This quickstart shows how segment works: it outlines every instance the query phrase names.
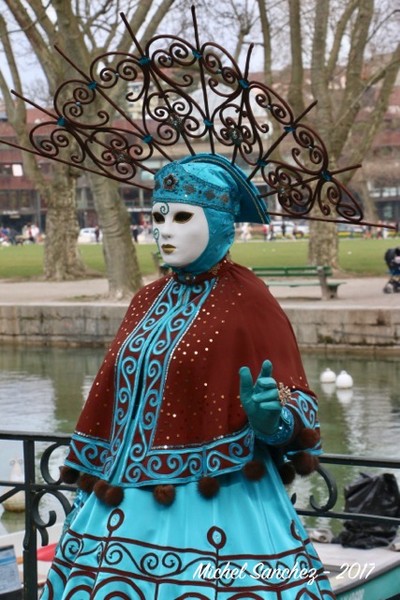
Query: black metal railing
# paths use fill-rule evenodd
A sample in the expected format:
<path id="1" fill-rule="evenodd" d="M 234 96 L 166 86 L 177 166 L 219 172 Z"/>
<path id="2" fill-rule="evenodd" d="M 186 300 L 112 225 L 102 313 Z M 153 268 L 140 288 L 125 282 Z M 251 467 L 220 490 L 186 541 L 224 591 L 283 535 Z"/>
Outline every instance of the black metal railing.
<path id="1" fill-rule="evenodd" d="M 70 436 L 60 434 L 44 435 L 37 433 L 15 432 L 8 432 L 0 431 L 0 440 L 7 441 L 18 441 L 22 443 L 24 478 L 22 482 L 10 481 L 0 481 L 0 487 L 6 486 L 7 490 L 0 495 L 0 504 L 22 491 L 25 495 L 25 533 L 23 541 L 23 600 L 37 600 L 38 594 L 37 539 L 37 531 L 40 535 L 42 546 L 47 546 L 49 538 L 47 529 L 55 524 L 57 518 L 56 511 L 52 509 L 48 511 L 48 519 L 44 520 L 41 515 L 40 506 L 43 496 L 52 495 L 56 501 L 60 503 L 65 515 L 71 510 L 71 504 L 65 492 L 74 490 L 73 486 L 61 484 L 58 477 L 52 475 L 50 464 L 55 452 L 60 448 L 69 444 Z"/>
<path id="2" fill-rule="evenodd" d="M 0 480 L 0 488 L 4 488 L 0 496 L 0 504 L 22 491 L 25 495 L 25 532 L 23 542 L 23 600 L 38 600 L 37 531 L 40 535 L 42 546 L 46 546 L 49 540 L 48 529 L 57 521 L 57 512 L 52 508 L 46 508 L 48 515 L 47 519 L 43 518 L 42 498 L 52 496 L 55 505 L 59 505 L 65 516 L 71 509 L 71 493 L 77 488 L 73 486 L 61 484 L 58 478 L 57 462 L 60 458 L 57 453 L 61 447 L 66 450 L 71 436 L 61 434 L 45 435 L 37 433 L 13 432 L 0 431 L 0 441 L 20 442 L 22 445 L 24 476 L 22 481 Z M 372 514 L 351 513 L 334 509 L 339 500 L 337 482 L 325 465 L 342 466 L 346 468 L 353 467 L 372 468 L 383 470 L 394 470 L 400 472 L 400 460 L 388 460 L 376 458 L 356 457 L 347 455 L 325 454 L 320 458 L 321 465 L 318 470 L 327 498 L 325 502 L 320 505 L 312 494 L 309 500 L 310 508 L 296 507 L 297 513 L 305 517 L 322 517 L 347 520 L 347 519 L 374 522 L 387 525 L 400 525 L 400 518 L 394 518 Z M 296 502 L 296 494 L 292 495 L 292 502 Z"/>

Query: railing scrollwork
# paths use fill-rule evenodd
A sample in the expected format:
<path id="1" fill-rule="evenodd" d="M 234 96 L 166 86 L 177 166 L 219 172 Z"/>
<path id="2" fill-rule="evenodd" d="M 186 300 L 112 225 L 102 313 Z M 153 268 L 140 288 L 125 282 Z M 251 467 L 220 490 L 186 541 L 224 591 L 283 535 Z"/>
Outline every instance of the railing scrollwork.
<path id="1" fill-rule="evenodd" d="M 326 503 L 321 507 L 315 499 L 313 494 L 310 497 L 309 502 L 311 506 L 317 514 L 321 514 L 325 513 L 335 506 L 338 498 L 338 494 L 337 485 L 335 480 L 329 471 L 320 465 L 317 471 L 325 481 L 328 491 L 328 498 Z"/>
<path id="2" fill-rule="evenodd" d="M 21 492 L 25 493 L 25 533 L 23 543 L 23 594 L 24 600 L 37 600 L 38 579 L 37 560 L 37 533 L 39 533 L 42 547 L 49 543 L 48 528 L 55 524 L 57 519 L 57 512 L 52 508 L 48 508 L 43 500 L 52 497 L 61 507 L 66 516 L 71 509 L 71 504 L 66 493 L 74 491 L 75 487 L 62 484 L 51 475 L 50 464 L 56 451 L 69 444 L 69 436 L 63 435 L 44 435 L 35 433 L 15 432 L 0 432 L 0 441 L 20 441 L 22 445 L 24 473 L 24 481 L 0 481 L 0 490 L 3 486 L 7 489 L 0 496 L 0 504 Z M 49 444 L 43 452 L 40 451 L 43 444 Z M 47 518 L 43 518 L 43 513 L 48 510 Z"/>

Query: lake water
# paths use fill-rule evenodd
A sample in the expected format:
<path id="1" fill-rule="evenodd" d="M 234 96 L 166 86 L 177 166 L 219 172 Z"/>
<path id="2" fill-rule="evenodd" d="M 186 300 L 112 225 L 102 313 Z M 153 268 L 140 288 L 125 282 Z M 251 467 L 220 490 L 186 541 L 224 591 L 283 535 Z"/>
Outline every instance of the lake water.
<path id="1" fill-rule="evenodd" d="M 305 353 L 303 359 L 310 386 L 319 396 L 320 418 L 324 450 L 330 453 L 346 454 L 400 459 L 400 423 L 399 358 L 378 359 L 370 357 L 311 354 Z M 49 348 L 18 348 L 10 346 L 0 349 L 0 430 L 51 433 L 56 432 L 71 433 L 90 387 L 102 360 L 105 350 L 100 348 L 69 349 Z M 344 391 L 323 389 L 319 381 L 320 375 L 327 366 L 337 373 L 344 370 L 351 374 L 355 384 L 352 389 Z M 10 460 L 17 459 L 22 450 L 17 443 L 0 442 L 0 479 L 7 479 L 10 471 Z M 327 490 L 320 477 L 317 481 L 314 477 L 301 480 L 292 489 L 306 499 L 311 492 L 323 498 Z M 0 534 L 23 527 L 23 515 L 11 515 L 0 507 Z M 343 467 L 329 467 L 338 482 L 339 490 L 357 475 L 359 469 L 343 471 Z"/>

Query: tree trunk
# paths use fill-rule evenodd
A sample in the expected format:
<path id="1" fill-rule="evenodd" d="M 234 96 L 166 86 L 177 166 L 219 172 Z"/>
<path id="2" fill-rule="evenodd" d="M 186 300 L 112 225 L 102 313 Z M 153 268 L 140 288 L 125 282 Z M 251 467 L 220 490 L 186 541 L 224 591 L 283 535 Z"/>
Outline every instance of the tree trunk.
<path id="1" fill-rule="evenodd" d="M 312 265 L 319 266 L 328 265 L 337 270 L 339 269 L 338 258 L 339 240 L 337 232 L 336 224 L 326 222 L 310 221 L 310 235 L 308 249 L 308 262 Z"/>
<path id="2" fill-rule="evenodd" d="M 54 169 L 52 189 L 48 191 L 47 205 L 46 228 L 44 262 L 44 274 L 46 279 L 58 281 L 77 278 L 85 276 L 86 272 L 85 266 L 81 259 L 77 245 L 77 240 L 79 233 L 79 226 L 76 211 L 76 180 L 70 177 L 65 167 L 57 165 Z"/>
<path id="3" fill-rule="evenodd" d="M 95 200 L 96 209 L 100 226 L 103 231 L 103 248 L 110 295 L 114 300 L 132 296 L 132 292 L 139 290 L 143 285 L 135 248 L 130 231 L 130 220 L 124 204 L 119 194 L 117 182 L 94 175 L 90 175 L 91 185 Z"/>
<path id="4" fill-rule="evenodd" d="M 332 128 L 332 114 L 331 97 L 327 80 L 325 67 L 326 45 L 329 11 L 329 0 L 322 0 L 316 4 L 311 70 L 312 89 L 314 97 L 318 98 L 317 113 L 318 132 L 327 146 L 328 153 L 330 153 L 330 139 Z M 308 250 L 309 263 L 313 265 L 328 265 L 334 268 L 338 269 L 338 252 L 339 246 L 336 225 L 328 222 L 315 221 L 310 224 L 310 236 Z M 319 209 L 314 209 L 313 216 L 321 216 Z"/>
<path id="5" fill-rule="evenodd" d="M 371 196 L 368 188 L 366 179 L 362 178 L 354 185 L 361 197 L 363 202 L 364 219 L 368 222 L 377 222 L 378 220 L 377 208 Z"/>

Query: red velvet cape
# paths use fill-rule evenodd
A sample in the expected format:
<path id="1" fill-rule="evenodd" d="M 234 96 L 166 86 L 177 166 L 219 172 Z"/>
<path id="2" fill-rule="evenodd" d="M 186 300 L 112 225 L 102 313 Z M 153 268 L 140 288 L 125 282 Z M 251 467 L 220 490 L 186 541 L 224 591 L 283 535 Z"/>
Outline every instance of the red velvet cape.
<path id="1" fill-rule="evenodd" d="M 202 449 L 225 440 L 229 442 L 250 426 L 239 398 L 239 368 L 245 365 L 249 366 L 255 381 L 266 358 L 272 361 L 274 379 L 295 390 L 299 390 L 311 395 L 303 368 L 293 330 L 285 314 L 262 281 L 246 268 L 225 260 L 210 272 L 180 283 L 176 275 L 164 277 L 143 288 L 133 299 L 117 334 L 96 377 L 78 422 L 66 463 L 79 470 L 110 479 L 117 483 L 127 483 L 126 473 L 115 467 L 123 453 L 127 454 L 147 429 L 146 422 L 154 421 L 149 438 L 147 450 L 155 455 L 160 448 L 162 452 L 179 453 L 184 448 Z M 163 375 L 159 379 L 156 392 L 161 400 L 155 411 L 156 398 L 144 400 L 144 393 L 152 381 L 150 367 L 142 368 L 141 374 L 132 371 L 129 378 L 141 377 L 134 396 L 123 402 L 124 406 L 131 406 L 129 418 L 123 426 L 115 426 L 120 417 L 121 401 L 117 406 L 116 397 L 119 376 L 116 364 L 130 352 L 140 355 L 139 343 L 130 344 L 134 349 L 127 352 L 127 341 L 134 338 L 150 315 L 158 314 L 157 303 L 165 304 L 166 291 L 172 288 L 178 292 L 184 312 L 179 318 L 185 319 L 186 305 L 196 306 L 194 317 L 188 320 L 179 336 L 168 341 L 163 333 L 157 343 L 166 347 L 158 353 Z M 162 467 L 156 479 L 143 475 L 138 480 L 138 484 L 170 481 L 166 468 Z M 129 426 L 142 410 L 142 432 L 128 430 Z M 225 472 L 230 470 L 229 464 L 221 463 L 220 470 Z M 252 458 L 252 446 L 243 460 L 247 461 Z M 248 447 L 249 441 L 242 436 L 242 445 Z M 174 312 L 172 308 L 164 314 L 164 319 Z M 125 450 L 112 452 L 117 447 L 125 446 Z M 204 285 L 211 286 L 205 295 Z M 175 476 L 173 482 L 179 481 L 181 477 Z M 92 450 L 93 458 L 86 460 Z M 187 474 L 181 478 L 187 481 Z"/>

